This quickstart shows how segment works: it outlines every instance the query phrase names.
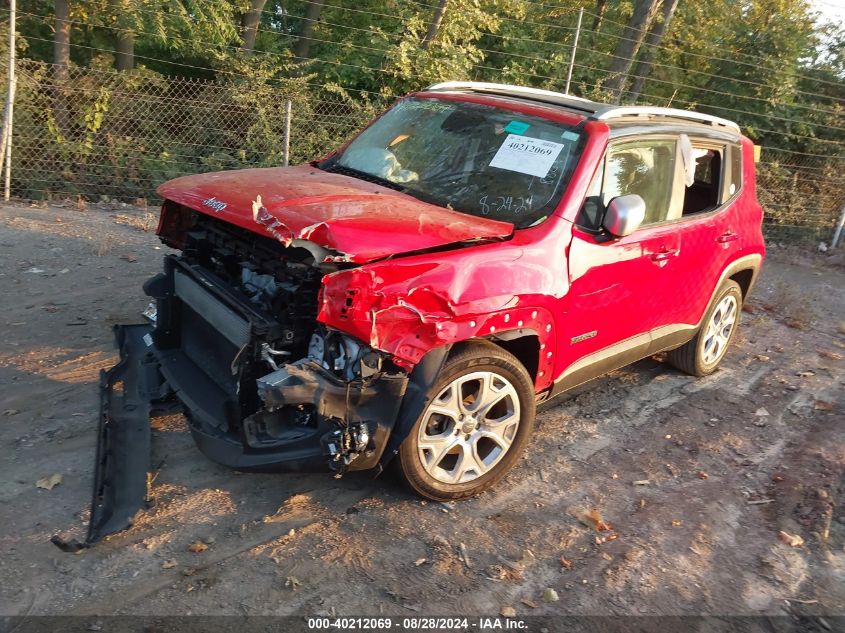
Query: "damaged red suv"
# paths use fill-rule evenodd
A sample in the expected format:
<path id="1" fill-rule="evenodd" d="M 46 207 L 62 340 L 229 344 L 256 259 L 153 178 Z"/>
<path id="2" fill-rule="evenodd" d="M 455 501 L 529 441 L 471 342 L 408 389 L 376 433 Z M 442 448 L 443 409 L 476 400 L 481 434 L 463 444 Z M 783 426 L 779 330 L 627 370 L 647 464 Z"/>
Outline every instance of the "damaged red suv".
<path id="1" fill-rule="evenodd" d="M 122 361 L 103 376 L 101 421 L 90 542 L 127 526 L 143 501 L 150 462 L 149 416 L 178 406 L 185 414 L 198 447 L 211 459 L 241 470 L 300 470 L 327 467 L 336 474 L 394 464 L 413 491 L 432 500 L 460 499 L 493 486 L 515 463 L 532 435 L 536 403 L 619 367 L 664 350 L 673 366 L 699 377 L 717 368 L 736 332 L 741 309 L 763 262 L 762 212 L 756 198 L 753 146 L 734 123 L 706 115 L 673 109 L 605 105 L 547 91 L 494 84 L 450 82 L 402 98 L 343 147 L 323 159 L 297 167 L 241 170 L 177 178 L 157 189 L 164 201 L 157 235 L 178 253 L 165 256 L 164 271 L 146 282 L 152 324 L 117 327 Z"/>

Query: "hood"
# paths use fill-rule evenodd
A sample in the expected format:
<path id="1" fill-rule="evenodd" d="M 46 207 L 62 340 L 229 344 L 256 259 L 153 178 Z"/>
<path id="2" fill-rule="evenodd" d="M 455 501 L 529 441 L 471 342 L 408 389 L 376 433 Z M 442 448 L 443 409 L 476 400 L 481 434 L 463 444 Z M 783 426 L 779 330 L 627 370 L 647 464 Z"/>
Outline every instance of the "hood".
<path id="1" fill-rule="evenodd" d="M 260 234 L 273 236 L 289 246 L 293 241 L 305 240 L 336 252 L 342 261 L 363 263 L 399 254 L 442 246 L 473 239 L 504 238 L 512 235 L 514 226 L 510 223 L 472 216 L 420 201 L 406 194 L 345 175 L 327 173 L 309 165 L 295 167 L 237 170 L 181 177 L 163 184 L 156 190 L 161 197 Z"/>

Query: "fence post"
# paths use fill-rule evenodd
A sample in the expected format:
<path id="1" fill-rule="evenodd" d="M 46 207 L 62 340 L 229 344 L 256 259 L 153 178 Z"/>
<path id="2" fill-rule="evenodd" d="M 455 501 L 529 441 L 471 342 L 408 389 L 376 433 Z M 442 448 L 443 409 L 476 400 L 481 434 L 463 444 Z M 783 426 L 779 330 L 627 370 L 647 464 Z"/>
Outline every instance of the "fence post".
<path id="1" fill-rule="evenodd" d="M 831 250 L 837 247 L 840 238 L 845 227 L 845 203 L 842 208 L 839 220 L 836 228 L 834 234 L 831 244 Z"/>
<path id="2" fill-rule="evenodd" d="M 572 75 L 574 66 L 577 47 L 581 28 L 584 9 L 582 7 L 579 11 L 576 29 L 572 48 L 570 61 L 566 83 L 565 88 L 565 94 L 569 94 Z"/>
<path id="3" fill-rule="evenodd" d="M 2 176 L 3 168 L 5 162 L 6 146 L 8 138 L 8 129 L 7 125 L 8 121 L 8 101 L 4 105 L 4 109 L 2 123 L 2 130 L 0 130 L 0 176 Z"/>
<path id="4" fill-rule="evenodd" d="M 285 104 L 284 133 L 283 164 L 286 168 L 289 164 L 290 136 L 291 115 L 292 111 L 292 104 L 290 99 L 286 99 Z"/>
<path id="5" fill-rule="evenodd" d="M 5 176 L 4 201 L 10 201 L 11 161 L 14 96 L 16 87 L 15 64 L 16 12 L 16 0 L 9 0 L 9 55 L 8 88 L 3 134 L 4 153 L 2 162 L 5 166 Z"/>

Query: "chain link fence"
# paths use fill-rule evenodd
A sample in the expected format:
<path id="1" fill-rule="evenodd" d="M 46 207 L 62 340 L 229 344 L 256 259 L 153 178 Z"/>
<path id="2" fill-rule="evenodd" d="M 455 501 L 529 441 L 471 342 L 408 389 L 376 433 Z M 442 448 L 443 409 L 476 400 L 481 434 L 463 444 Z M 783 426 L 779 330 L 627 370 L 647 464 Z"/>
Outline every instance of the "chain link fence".
<path id="1" fill-rule="evenodd" d="M 845 161 L 831 157 L 801 155 L 781 152 L 776 148 L 762 147 L 762 161 L 757 166 L 757 178 L 758 198 L 765 211 L 764 222 L 764 232 L 768 240 L 786 243 L 809 242 L 830 244 L 845 203 L 845 175 L 842 170 L 845 165 Z"/>
<path id="2" fill-rule="evenodd" d="M 194 172 L 283 165 L 286 143 L 290 142 L 290 162 L 294 164 L 318 157 L 354 133 L 377 112 L 381 104 L 369 100 L 349 98 L 345 93 L 291 82 L 286 86 L 273 86 L 263 79 L 239 76 L 215 81 L 163 76 L 142 71 L 124 73 L 86 68 L 70 68 L 68 78 L 57 81 L 51 65 L 25 61 L 19 68 L 15 112 L 12 193 L 15 197 L 43 200 L 76 196 L 95 201 L 106 200 L 131 201 L 142 197 L 154 203 L 156 186 L 167 180 Z M 289 128 L 286 124 L 287 101 L 292 115 Z"/>
<path id="3" fill-rule="evenodd" d="M 239 76 L 214 80 L 167 77 L 141 70 L 125 73 L 89 68 L 73 68 L 59 82 L 51 65 L 24 59 L 19 67 L 15 112 L 12 196 L 23 199 L 46 200 L 80 197 L 90 201 L 157 202 L 155 189 L 162 181 L 197 172 L 283 165 L 286 140 L 290 145 L 290 163 L 295 164 L 316 158 L 339 145 L 388 104 L 370 93 L 353 97 L 339 88 L 316 86 L 294 80 L 277 86 L 263 78 Z M 818 155 L 805 155 L 765 146 L 758 167 L 758 196 L 765 210 L 764 229 L 769 240 L 785 243 L 831 241 L 845 198 L 845 161 Z M 286 124 L 286 103 L 292 113 L 289 129 Z"/>

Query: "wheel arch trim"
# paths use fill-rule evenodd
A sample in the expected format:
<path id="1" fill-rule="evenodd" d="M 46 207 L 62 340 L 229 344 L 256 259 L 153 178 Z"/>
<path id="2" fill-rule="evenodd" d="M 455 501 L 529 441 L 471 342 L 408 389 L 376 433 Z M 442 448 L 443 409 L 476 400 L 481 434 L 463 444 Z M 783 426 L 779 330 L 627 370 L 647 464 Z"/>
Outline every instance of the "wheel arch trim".
<path id="1" fill-rule="evenodd" d="M 763 258 L 762 254 L 754 253 L 738 258 L 725 267 L 713 289 L 703 311 L 695 325 L 696 329 L 700 327 L 706 314 L 714 299 L 726 280 L 733 278 L 737 274 L 751 271 L 751 277 L 748 283 L 747 289 L 743 289 L 743 302 L 751 292 L 757 279 Z"/>
<path id="2" fill-rule="evenodd" d="M 428 392 L 439 376 L 453 346 L 447 344 L 433 349 L 426 353 L 414 367 L 410 374 L 408 384 L 391 435 L 379 461 L 379 467 L 383 469 L 399 451 L 399 447 L 408 435 L 414 424 L 429 403 Z"/>

